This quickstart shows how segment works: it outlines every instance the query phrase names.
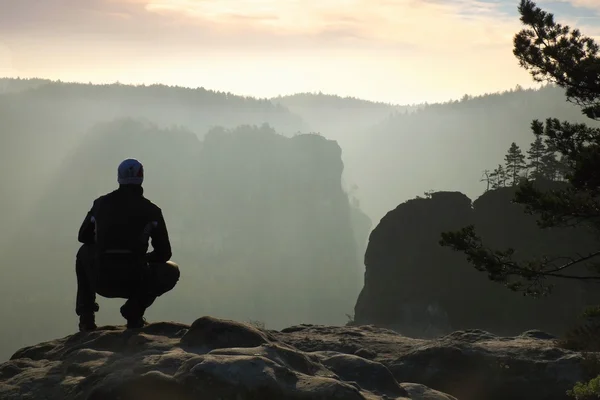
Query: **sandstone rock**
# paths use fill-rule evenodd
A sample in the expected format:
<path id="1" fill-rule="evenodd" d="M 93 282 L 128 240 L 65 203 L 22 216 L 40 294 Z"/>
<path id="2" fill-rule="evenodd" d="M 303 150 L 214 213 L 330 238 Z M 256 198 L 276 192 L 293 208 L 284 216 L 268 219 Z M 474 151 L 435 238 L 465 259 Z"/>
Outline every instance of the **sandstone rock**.
<path id="1" fill-rule="evenodd" d="M 261 330 L 246 324 L 203 316 L 190 326 L 173 323 L 155 323 L 138 330 L 127 330 L 117 327 L 101 327 L 95 332 L 79 333 L 60 339 L 18 350 L 9 361 L 0 365 L 0 398 L 4 400 L 28 399 L 119 400 L 161 400 L 170 399 L 185 400 L 208 399 L 234 400 L 307 399 L 370 400 L 384 399 L 453 400 L 453 397 L 415 383 L 398 383 L 384 363 L 334 351 L 304 352 L 291 344 L 296 338 L 295 334 L 313 332 L 310 340 L 318 342 L 321 334 L 372 342 L 379 335 L 390 335 L 389 331 L 365 329 L 341 330 L 305 326 L 288 333 Z"/>
<path id="2" fill-rule="evenodd" d="M 528 330 L 539 329 L 558 336 L 576 322 L 583 307 L 600 302 L 597 285 L 573 280 L 548 281 L 556 284 L 552 296 L 536 299 L 515 294 L 500 284 L 490 281 L 485 273 L 481 273 L 468 263 L 463 253 L 439 245 L 442 231 L 455 231 L 472 223 L 486 246 L 501 250 L 513 247 L 517 252 L 514 257 L 526 259 L 542 256 L 573 256 L 591 253 L 597 246 L 597 239 L 582 228 L 541 230 L 537 225 L 535 217 L 524 213 L 523 207 L 512 202 L 516 188 L 509 187 L 487 192 L 474 201 L 459 192 L 434 192 L 430 198 L 411 199 L 386 214 L 371 233 L 365 257 L 365 282 L 355 306 L 355 324 L 372 324 L 393 329 L 406 335 L 425 338 L 437 337 L 457 330 L 482 329 L 500 335 L 514 336 Z M 583 271 L 572 271 L 574 275 L 587 273 Z"/>
<path id="3" fill-rule="evenodd" d="M 343 378 L 353 379 L 352 371 L 345 370 L 352 365 L 368 382 L 378 382 L 377 391 L 391 387 L 390 381 L 380 369 L 379 364 L 388 368 L 396 382 L 409 382 L 447 393 L 461 400 L 497 400 L 516 399 L 539 400 L 567 400 L 566 391 L 585 376 L 581 366 L 582 357 L 580 353 L 558 348 L 550 335 L 537 331 L 531 331 L 512 337 L 501 337 L 482 330 L 457 331 L 436 339 L 420 339 L 410 338 L 390 330 L 370 326 L 332 327 L 303 325 L 289 328 L 274 335 L 281 341 L 302 351 L 311 352 L 318 356 L 323 364 Z M 356 362 L 353 355 L 336 365 L 332 360 L 344 360 L 338 353 L 355 354 L 355 349 L 375 354 L 373 361 L 363 360 Z M 412 396 L 429 391 L 399 383 Z M 359 381 L 361 385 L 369 386 L 365 381 Z"/>
<path id="4" fill-rule="evenodd" d="M 450 400 L 455 399 L 451 396 L 443 393 L 429 388 L 423 385 L 407 383 L 400 384 L 400 386 L 406 390 L 410 398 L 418 399 L 423 400 Z"/>
<path id="5" fill-rule="evenodd" d="M 417 339 L 404 336 L 390 330 L 371 326 L 337 327 L 310 325 L 298 325 L 279 331 L 258 329 L 247 324 L 204 316 L 189 325 L 162 322 L 151 324 L 139 330 L 125 330 L 121 327 L 102 327 L 95 332 L 79 333 L 60 339 L 21 349 L 7 362 L 0 365 L 0 398 L 4 400 L 37 399 L 109 400 L 168 399 L 184 400 L 209 399 L 237 400 L 254 399 L 335 399 L 379 400 L 390 399 L 439 400 L 497 400 L 516 399 L 539 400 L 567 400 L 566 391 L 584 377 L 582 354 L 556 347 L 554 337 L 539 331 L 529 331 L 513 337 L 501 337 L 482 330 L 457 331 L 436 339 Z"/>
<path id="6" fill-rule="evenodd" d="M 182 344 L 190 346 L 205 346 L 211 349 L 233 347 L 254 347 L 259 346 L 268 342 L 267 335 L 256 328 L 249 325 L 233 321 L 225 321 L 209 317 L 203 317 L 193 322 L 190 328 L 181 339 Z"/>
<path id="7" fill-rule="evenodd" d="M 370 361 L 355 355 L 336 354 L 331 356 L 322 357 L 322 363 L 344 380 L 357 382 L 360 386 L 377 394 L 385 395 L 393 397 L 406 396 L 408 395 L 407 391 L 402 388 L 395 379 L 389 369 L 379 362 Z"/>

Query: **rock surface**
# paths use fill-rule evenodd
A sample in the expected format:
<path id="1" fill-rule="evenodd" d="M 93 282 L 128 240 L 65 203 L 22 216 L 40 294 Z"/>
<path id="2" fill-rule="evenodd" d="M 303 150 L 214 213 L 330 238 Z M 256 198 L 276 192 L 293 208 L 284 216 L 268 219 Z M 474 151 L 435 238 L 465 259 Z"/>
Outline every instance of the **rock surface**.
<path id="1" fill-rule="evenodd" d="M 355 327 L 335 327 L 300 325 L 278 331 L 258 329 L 247 324 L 203 316 L 190 326 L 176 323 L 154 323 L 138 330 L 126 330 L 122 327 L 107 326 L 90 333 L 79 333 L 60 339 L 21 349 L 7 362 L 0 364 L 0 398 L 4 400 L 21 399 L 116 399 L 127 400 L 150 399 L 221 399 L 225 400 L 260 399 L 351 399 L 486 400 L 522 398 L 551 400 L 567 398 L 565 393 L 581 376 L 581 354 L 556 348 L 552 337 L 536 331 L 513 337 L 498 337 L 483 331 L 461 331 L 433 340 L 408 338 L 390 330 L 369 326 Z"/>
<path id="2" fill-rule="evenodd" d="M 500 337 L 481 330 L 458 331 L 435 339 L 413 339 L 390 330 L 371 326 L 351 327 L 330 327 L 303 325 L 285 329 L 275 336 L 285 343 L 298 349 L 318 356 L 326 366 L 327 358 L 339 353 L 360 355 L 384 366 L 391 372 L 397 382 L 414 382 L 449 394 L 461 400 L 497 400 L 516 399 L 539 400 L 567 400 L 566 392 L 578 381 L 583 379 L 582 354 L 556 347 L 554 337 L 539 331 L 529 331 L 513 337 Z"/>
<path id="3" fill-rule="evenodd" d="M 428 198 L 413 199 L 403 203 L 386 215 L 371 233 L 365 257 L 365 283 L 355 306 L 354 320 L 361 325 L 372 324 L 392 329 L 409 336 L 422 337 L 433 337 L 459 330 L 480 329 L 504 336 L 512 336 L 531 329 L 540 329 L 559 336 L 576 323 L 582 309 L 600 301 L 598 286 L 593 283 L 571 280 L 547 281 L 556 284 L 551 296 L 535 299 L 516 294 L 502 285 L 489 280 L 486 273 L 479 272 L 467 261 L 464 254 L 440 245 L 441 233 L 455 230 L 473 224 L 487 246 L 500 250 L 512 247 L 516 249 L 515 258 L 528 259 L 545 255 L 551 258 L 589 254 L 597 247 L 597 238 L 580 228 L 540 230 L 533 215 L 526 215 L 521 205 L 511 203 L 516 189 L 508 187 L 487 192 L 472 202 L 467 196 L 458 192 L 435 192 Z M 586 275 L 584 271 L 573 271 L 574 275 Z"/>
<path id="4" fill-rule="evenodd" d="M 102 327 L 92 333 L 78 333 L 68 337 L 19 350 L 9 361 L 0 365 L 0 398 L 4 400 L 19 399 L 77 399 L 102 400 L 175 399 L 180 400 L 203 399 L 239 400 L 248 399 L 329 399 L 352 400 L 399 399 L 430 400 L 451 400 L 455 398 L 415 383 L 400 384 L 383 364 L 357 356 L 333 352 L 308 353 L 297 349 L 281 340 L 286 336 L 280 332 L 260 330 L 250 325 L 203 316 L 190 326 L 174 323 L 154 323 L 138 330 L 125 330 L 121 327 Z"/>

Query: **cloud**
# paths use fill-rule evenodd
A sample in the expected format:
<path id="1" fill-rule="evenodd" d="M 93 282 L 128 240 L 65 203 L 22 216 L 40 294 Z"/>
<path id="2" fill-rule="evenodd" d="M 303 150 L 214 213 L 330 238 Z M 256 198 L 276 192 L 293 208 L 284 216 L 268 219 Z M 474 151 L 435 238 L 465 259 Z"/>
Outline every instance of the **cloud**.
<path id="1" fill-rule="evenodd" d="M 595 0 L 571 0 L 571 3 L 575 6 L 580 7 L 584 7 L 592 9 L 600 9 L 600 4 Z"/>
<path id="2" fill-rule="evenodd" d="M 568 3 L 575 7 L 586 8 L 593 10 L 600 11 L 600 3 L 596 0 L 558 0 L 560 1 Z"/>
<path id="3" fill-rule="evenodd" d="M 474 0 L 293 0 L 286 1 L 278 0 L 196 1 L 192 0 L 149 0 L 144 9 L 150 12 L 172 17 L 178 15 L 186 19 L 188 23 L 211 24 L 218 27 L 223 32 L 240 32 L 249 31 L 277 37 L 317 37 L 324 36 L 391 44 L 417 44 L 425 49 L 446 51 L 453 47 L 506 44 L 518 23 L 516 19 L 501 12 L 497 4 Z"/>
<path id="4" fill-rule="evenodd" d="M 199 84 L 246 94 L 269 95 L 299 91 L 320 90 L 392 101 L 415 101 L 424 99 L 458 97 L 465 93 L 501 90 L 519 83 L 525 86 L 531 79 L 519 66 L 512 53 L 512 37 L 521 29 L 514 0 L 185 0 L 0 0 L 0 37 L 12 51 L 12 67 L 27 75 L 40 75 L 63 79 L 150 82 L 190 85 Z"/>
<path id="5" fill-rule="evenodd" d="M 557 22 L 563 25 L 567 25 L 572 28 L 578 28 L 584 35 L 589 36 L 600 42 L 600 0 L 539 0 L 535 3 L 542 9 L 553 14 Z"/>
<path id="6" fill-rule="evenodd" d="M 96 35 L 124 41 L 144 39 L 149 40 L 194 42 L 201 45 L 216 40 L 219 45 L 229 44 L 235 46 L 237 41 L 246 45 L 254 38 L 255 45 L 273 46 L 304 45 L 320 47 L 318 40 L 325 39 L 321 44 L 328 48 L 335 39 L 342 45 L 410 46 L 417 45 L 430 50 L 445 51 L 452 47 L 504 44 L 518 25 L 516 19 L 500 12 L 497 4 L 474 0 L 217 0 L 52 0 L 39 1 L 31 0 L 0 0 L 0 33 L 1 37 L 84 36 Z"/>

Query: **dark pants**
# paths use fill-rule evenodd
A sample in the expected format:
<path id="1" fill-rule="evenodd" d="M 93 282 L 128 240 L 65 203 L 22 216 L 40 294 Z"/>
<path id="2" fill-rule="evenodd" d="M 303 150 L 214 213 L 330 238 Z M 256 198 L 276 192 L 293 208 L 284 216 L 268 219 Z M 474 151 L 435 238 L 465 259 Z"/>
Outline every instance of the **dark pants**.
<path id="1" fill-rule="evenodd" d="M 123 298 L 128 300 L 121 308 L 121 313 L 125 319 L 134 319 L 143 317 L 145 311 L 158 297 L 174 288 L 179 279 L 180 274 L 178 265 L 171 261 L 163 263 L 133 263 L 116 257 L 112 260 L 101 260 L 96 257 L 94 245 L 81 245 L 76 257 L 77 292 L 76 305 L 76 314 L 80 316 L 93 313 L 99 310 L 96 300 L 96 294 L 108 298 Z"/>

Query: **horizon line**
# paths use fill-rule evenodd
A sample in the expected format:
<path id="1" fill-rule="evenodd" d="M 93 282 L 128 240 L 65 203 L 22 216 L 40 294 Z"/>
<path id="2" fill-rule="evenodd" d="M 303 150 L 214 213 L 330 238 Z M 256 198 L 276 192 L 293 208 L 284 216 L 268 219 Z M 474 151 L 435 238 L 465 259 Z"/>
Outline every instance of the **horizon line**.
<path id="1" fill-rule="evenodd" d="M 55 79 L 39 77 L 5 76 L 0 76 L 0 80 L 34 80 L 47 81 L 51 83 L 99 86 L 106 86 L 119 85 L 135 87 L 145 87 L 160 86 L 177 89 L 196 90 L 203 90 L 215 93 L 222 93 L 243 98 L 251 98 L 259 101 L 264 100 L 271 101 L 283 98 L 301 95 L 319 95 L 360 101 L 393 107 L 414 107 L 439 104 L 440 105 L 461 100 L 465 95 L 474 98 L 495 95 L 500 95 L 504 93 L 514 91 L 517 87 L 526 90 L 538 90 L 545 86 L 557 86 L 550 83 L 545 84 L 541 84 L 534 81 L 527 87 L 517 83 L 513 86 L 500 91 L 482 93 L 474 95 L 466 93 L 459 98 L 453 98 L 443 101 L 430 102 L 426 101 L 419 103 L 394 103 L 371 99 L 353 96 L 343 96 L 338 94 L 322 92 L 321 90 L 313 92 L 308 91 L 304 92 L 297 92 L 269 97 L 259 97 L 255 95 L 247 94 L 240 94 L 232 92 L 215 89 L 210 89 L 204 86 L 185 86 L 177 84 L 173 85 L 159 82 L 149 83 L 125 83 L 118 81 L 87 82 L 79 81 L 66 81 L 59 79 Z"/>

